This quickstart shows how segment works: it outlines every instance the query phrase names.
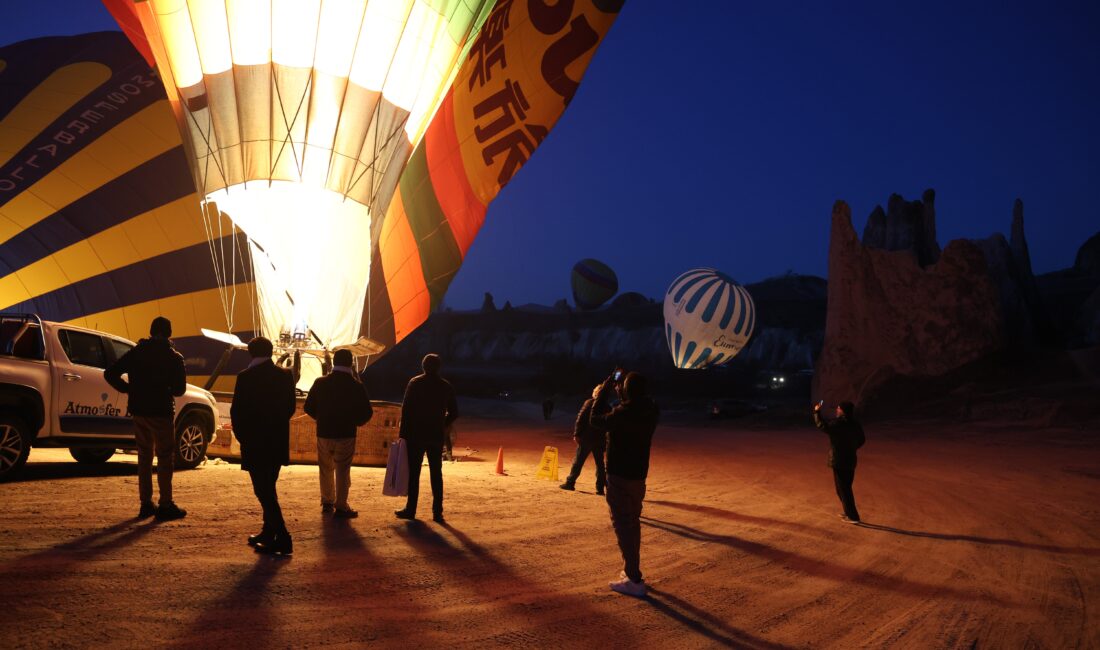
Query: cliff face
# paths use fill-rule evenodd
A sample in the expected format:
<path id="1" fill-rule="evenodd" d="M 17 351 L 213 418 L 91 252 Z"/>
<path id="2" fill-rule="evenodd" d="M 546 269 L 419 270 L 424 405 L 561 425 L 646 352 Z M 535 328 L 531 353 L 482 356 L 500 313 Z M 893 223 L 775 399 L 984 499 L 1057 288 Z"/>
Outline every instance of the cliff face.
<path id="1" fill-rule="evenodd" d="M 894 224 L 894 235 L 884 236 L 878 233 L 890 232 L 890 225 L 877 224 L 868 230 L 869 247 L 860 242 L 852 225 L 849 206 L 840 200 L 834 205 L 830 240 L 828 300 L 824 346 L 817 365 L 817 395 L 832 404 L 845 399 L 862 403 L 875 389 L 896 375 L 919 377 L 938 376 L 1001 348 L 1006 335 L 1000 312 L 1000 300 L 982 249 L 970 241 L 953 241 L 937 256 L 933 254 L 939 246 L 923 237 L 934 230 L 922 206 L 904 204 L 898 196 L 890 213 L 920 215 L 921 219 L 907 218 Z M 902 246 L 907 241 L 919 244 L 917 248 Z M 902 234 L 908 228 L 914 235 Z"/>
<path id="2" fill-rule="evenodd" d="M 1077 253 L 1075 263 L 1072 267 L 1039 276 L 1037 281 L 1045 309 L 1049 316 L 1056 340 L 1072 349 L 1100 345 L 1100 233 L 1096 233 L 1084 243 Z"/>
<path id="3" fill-rule="evenodd" d="M 936 239 L 934 192 L 928 189 L 918 202 L 891 195 L 886 211 L 877 206 L 869 217 L 861 242 L 856 236 L 848 206 L 841 201 L 834 204 L 829 259 L 828 303 L 824 346 L 816 367 L 816 387 L 820 397 L 832 402 L 847 399 L 867 406 L 885 384 L 915 386 L 917 381 L 943 377 L 960 368 L 999 352 L 1011 355 L 1042 356 L 1041 349 L 1080 348 L 1098 344 L 1100 337 L 1100 235 L 1094 236 L 1080 249 L 1074 267 L 1037 278 L 1033 273 L 1024 226 L 1024 205 L 1019 199 L 1014 202 L 1009 238 L 997 232 L 985 239 L 952 241 L 942 251 Z"/>
<path id="4" fill-rule="evenodd" d="M 1007 341 L 1016 345 L 1028 345 L 1053 342 L 1054 335 L 1048 314 L 1043 308 L 1036 279 L 1033 275 L 1028 246 L 1024 230 L 1023 203 L 1018 198 L 1014 203 L 1010 234 L 1008 241 L 1001 233 L 995 233 L 986 239 L 972 241 L 982 250 L 989 268 L 989 276 L 998 289 L 1001 319 L 1004 324 Z"/>
<path id="5" fill-rule="evenodd" d="M 939 258 L 941 252 L 936 236 L 934 191 L 930 189 L 925 191 L 920 201 L 906 201 L 900 195 L 894 194 L 890 196 L 885 212 L 881 206 L 876 206 L 869 217 L 863 235 L 863 244 L 868 247 L 890 251 L 910 251 L 916 258 L 918 264 L 923 267 L 935 263 Z"/>

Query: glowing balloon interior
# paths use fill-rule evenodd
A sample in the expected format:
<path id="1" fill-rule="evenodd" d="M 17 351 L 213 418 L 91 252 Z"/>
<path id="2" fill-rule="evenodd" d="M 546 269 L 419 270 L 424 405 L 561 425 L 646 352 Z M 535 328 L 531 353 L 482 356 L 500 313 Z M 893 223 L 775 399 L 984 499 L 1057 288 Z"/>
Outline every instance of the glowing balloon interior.
<path id="1" fill-rule="evenodd" d="M 743 349 L 752 334 L 755 323 L 755 308 L 751 297 L 745 289 L 728 276 L 714 269 L 698 268 L 681 274 L 668 289 L 664 301 L 664 317 L 666 328 L 666 337 L 675 367 L 683 369 L 701 369 L 727 363 Z"/>

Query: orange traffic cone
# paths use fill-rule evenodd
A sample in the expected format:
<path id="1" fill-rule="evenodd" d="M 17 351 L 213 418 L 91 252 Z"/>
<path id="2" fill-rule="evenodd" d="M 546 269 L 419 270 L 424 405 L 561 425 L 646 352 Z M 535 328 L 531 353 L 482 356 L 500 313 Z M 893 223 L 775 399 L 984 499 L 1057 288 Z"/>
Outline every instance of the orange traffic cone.
<path id="1" fill-rule="evenodd" d="M 495 473 L 498 475 L 505 475 L 504 464 L 503 447 L 499 447 L 498 453 Z"/>

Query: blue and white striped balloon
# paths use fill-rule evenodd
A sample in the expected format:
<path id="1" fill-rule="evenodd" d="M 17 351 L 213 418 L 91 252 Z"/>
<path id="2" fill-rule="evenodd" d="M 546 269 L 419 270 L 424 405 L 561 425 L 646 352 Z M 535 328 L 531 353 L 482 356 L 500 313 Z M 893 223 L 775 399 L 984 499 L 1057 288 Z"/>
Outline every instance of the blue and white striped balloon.
<path id="1" fill-rule="evenodd" d="M 699 268 L 682 273 L 668 289 L 664 301 L 664 317 L 666 328 L 666 337 L 675 367 L 683 369 L 701 369 L 729 362 L 748 342 L 755 324 L 755 308 L 749 292 L 725 274 L 711 268 Z"/>

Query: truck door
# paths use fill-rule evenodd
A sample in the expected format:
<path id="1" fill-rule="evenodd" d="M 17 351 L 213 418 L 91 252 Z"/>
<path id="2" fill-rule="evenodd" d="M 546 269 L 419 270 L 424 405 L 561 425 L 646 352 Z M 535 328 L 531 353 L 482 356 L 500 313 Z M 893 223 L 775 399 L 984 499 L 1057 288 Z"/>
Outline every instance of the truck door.
<path id="1" fill-rule="evenodd" d="M 54 372 L 57 401 L 55 406 L 61 434 L 65 436 L 132 436 L 132 426 L 123 409 L 117 408 L 118 394 L 103 378 L 103 371 L 109 363 L 109 356 L 102 339 L 99 335 L 76 330 L 58 329 L 58 339 L 67 359 L 55 359 Z"/>
<path id="2" fill-rule="evenodd" d="M 123 356 L 133 348 L 133 344 L 106 336 L 102 337 L 104 345 L 108 355 L 108 365 L 112 364 Z M 109 400 L 124 416 L 128 414 L 128 395 L 124 393 L 120 393 L 107 383 L 106 390 L 110 395 Z"/>

